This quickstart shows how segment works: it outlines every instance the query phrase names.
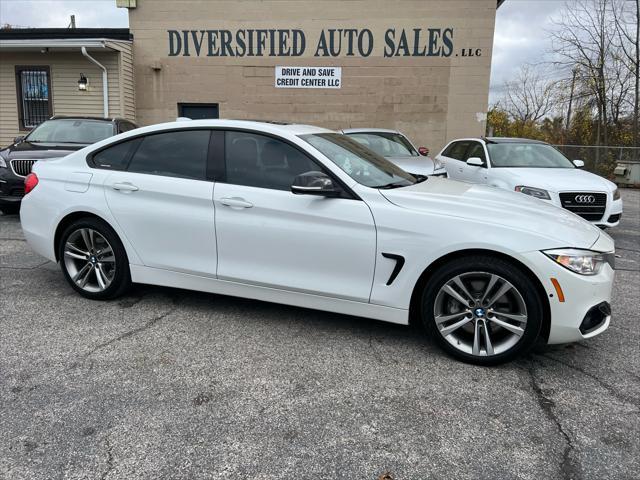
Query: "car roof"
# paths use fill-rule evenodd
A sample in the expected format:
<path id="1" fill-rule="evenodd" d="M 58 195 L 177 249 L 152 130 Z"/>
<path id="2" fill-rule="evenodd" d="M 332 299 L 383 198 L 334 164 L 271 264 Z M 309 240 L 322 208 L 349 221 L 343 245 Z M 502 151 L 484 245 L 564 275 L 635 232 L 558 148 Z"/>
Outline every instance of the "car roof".
<path id="1" fill-rule="evenodd" d="M 360 133 L 402 133 L 396 130 L 379 128 L 350 128 L 346 129 L 342 129 L 341 131 L 343 134 Z"/>
<path id="2" fill-rule="evenodd" d="M 541 144 L 548 145 L 547 142 L 531 139 L 514 137 L 470 137 L 466 138 L 459 138 L 451 140 L 449 144 L 453 142 L 460 141 L 483 141 L 486 143 L 505 144 L 509 143 L 528 144 Z"/>
<path id="3" fill-rule="evenodd" d="M 286 135 L 299 135 L 319 133 L 335 133 L 334 131 L 320 127 L 310 125 L 298 124 L 288 124 L 262 121 L 246 120 L 215 119 L 195 120 L 187 120 L 183 120 L 152 125 L 143 127 L 136 130 L 136 134 L 150 133 L 156 131 L 175 129 L 202 128 L 211 127 L 254 130 L 283 136 Z"/>
<path id="4" fill-rule="evenodd" d="M 51 120 L 65 119 L 74 120 L 92 120 L 110 122 L 122 121 L 126 121 L 132 123 L 136 123 L 127 119 L 116 117 L 111 118 L 92 116 L 75 116 L 57 115 L 52 116 L 48 119 Z"/>

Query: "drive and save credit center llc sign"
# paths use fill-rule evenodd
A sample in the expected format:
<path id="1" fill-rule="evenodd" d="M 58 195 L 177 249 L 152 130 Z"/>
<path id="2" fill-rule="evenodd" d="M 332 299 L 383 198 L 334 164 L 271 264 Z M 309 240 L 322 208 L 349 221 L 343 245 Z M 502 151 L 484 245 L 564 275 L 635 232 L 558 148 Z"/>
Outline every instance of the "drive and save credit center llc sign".
<path id="1" fill-rule="evenodd" d="M 341 86 L 341 80 L 342 67 L 316 67 L 276 66 L 275 73 L 275 88 L 330 88 L 339 89 Z"/>

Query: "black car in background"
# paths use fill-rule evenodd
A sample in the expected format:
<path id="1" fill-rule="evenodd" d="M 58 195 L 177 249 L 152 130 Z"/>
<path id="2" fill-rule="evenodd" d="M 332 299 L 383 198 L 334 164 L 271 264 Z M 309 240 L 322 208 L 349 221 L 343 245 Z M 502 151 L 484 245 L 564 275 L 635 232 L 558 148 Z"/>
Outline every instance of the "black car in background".
<path id="1" fill-rule="evenodd" d="M 17 213 L 24 193 L 24 179 L 31 171 L 33 164 L 37 161 L 59 158 L 106 138 L 137 128 L 133 122 L 123 119 L 116 118 L 112 119 L 95 117 L 77 117 L 55 116 L 41 124 L 24 137 L 16 137 L 12 145 L 0 150 L 0 209 L 4 214 Z"/>

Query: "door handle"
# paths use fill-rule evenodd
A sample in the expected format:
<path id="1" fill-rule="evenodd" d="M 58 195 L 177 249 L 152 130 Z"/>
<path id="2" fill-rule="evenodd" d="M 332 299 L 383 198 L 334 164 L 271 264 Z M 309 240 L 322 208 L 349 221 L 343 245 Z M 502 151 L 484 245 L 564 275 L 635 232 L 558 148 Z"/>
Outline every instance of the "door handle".
<path id="1" fill-rule="evenodd" d="M 123 182 L 119 183 L 116 183 L 112 184 L 112 188 L 119 191 L 126 192 L 131 192 L 139 190 L 138 187 L 128 182 Z"/>
<path id="2" fill-rule="evenodd" d="M 253 204 L 239 197 L 227 197 L 225 198 L 221 198 L 220 201 L 221 204 L 233 208 L 249 208 L 253 207 Z"/>

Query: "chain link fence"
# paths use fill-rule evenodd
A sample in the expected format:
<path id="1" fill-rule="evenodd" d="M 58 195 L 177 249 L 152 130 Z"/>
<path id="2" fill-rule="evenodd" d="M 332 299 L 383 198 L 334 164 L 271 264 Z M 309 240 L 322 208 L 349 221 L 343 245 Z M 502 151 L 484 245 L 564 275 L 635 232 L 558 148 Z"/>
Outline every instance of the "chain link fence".
<path id="1" fill-rule="evenodd" d="M 617 162 L 640 162 L 640 147 L 599 146 L 567 145 L 554 145 L 566 156 L 573 161 L 577 159 L 585 161 L 585 169 L 591 172 L 598 174 L 607 178 L 611 178 Z"/>

